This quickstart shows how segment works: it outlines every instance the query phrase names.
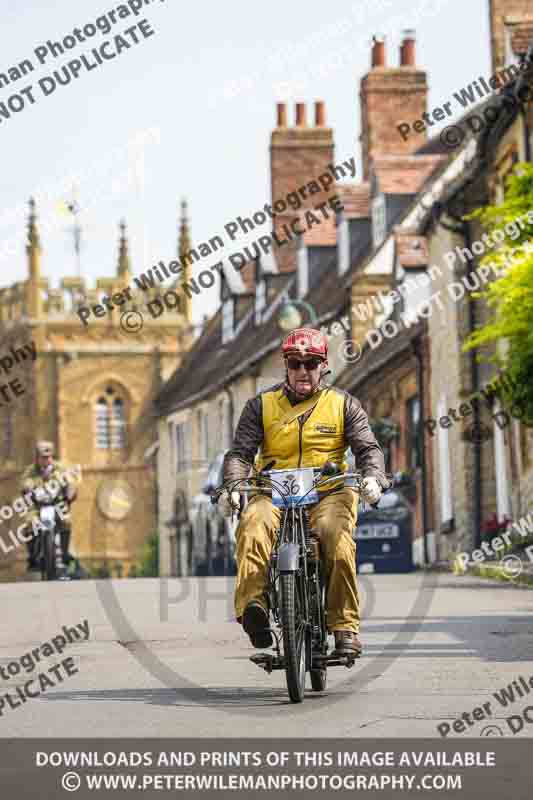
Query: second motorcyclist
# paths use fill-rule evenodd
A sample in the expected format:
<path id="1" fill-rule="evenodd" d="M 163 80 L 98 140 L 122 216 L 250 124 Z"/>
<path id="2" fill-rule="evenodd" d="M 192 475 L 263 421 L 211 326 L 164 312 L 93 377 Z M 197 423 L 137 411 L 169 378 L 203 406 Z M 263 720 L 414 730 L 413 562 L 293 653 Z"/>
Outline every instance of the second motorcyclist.
<path id="1" fill-rule="evenodd" d="M 57 504 L 63 504 L 58 518 L 61 548 L 63 563 L 67 566 L 72 559 L 69 549 L 72 526 L 71 522 L 70 507 L 77 497 L 76 480 L 71 472 L 60 462 L 54 459 L 54 447 L 52 442 L 46 441 L 40 441 L 36 443 L 35 456 L 35 461 L 26 468 L 21 477 L 21 490 L 26 495 L 44 490 L 55 482 L 62 488 L 56 499 Z M 38 507 L 31 503 L 26 527 L 28 532 L 33 531 L 27 542 L 28 552 L 28 570 L 37 572 L 40 568 L 39 555 L 39 539 L 35 532 L 35 522 L 39 515 Z"/>

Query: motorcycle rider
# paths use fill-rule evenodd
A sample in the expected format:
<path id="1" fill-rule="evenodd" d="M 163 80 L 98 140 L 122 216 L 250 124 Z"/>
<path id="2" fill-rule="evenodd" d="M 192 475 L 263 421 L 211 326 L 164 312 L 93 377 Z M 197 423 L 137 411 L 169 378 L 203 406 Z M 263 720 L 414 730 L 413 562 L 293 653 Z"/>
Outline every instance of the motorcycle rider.
<path id="1" fill-rule="evenodd" d="M 287 334 L 281 349 L 285 367 L 285 380 L 247 401 L 240 418 L 232 447 L 224 458 L 224 483 L 247 477 L 255 458 L 259 471 L 274 460 L 273 469 L 295 469 L 299 467 L 322 467 L 326 461 L 334 461 L 346 472 L 345 452 L 349 445 L 356 459 L 356 468 L 364 474 L 363 495 L 371 503 L 376 503 L 390 483 L 386 477 L 383 453 L 369 426 L 367 416 L 358 400 L 342 390 L 323 384 L 322 379 L 328 368 L 328 342 L 321 332 L 311 328 L 298 328 Z M 357 520 L 358 492 L 343 486 L 320 492 L 320 500 L 310 511 L 311 526 L 318 536 L 327 580 L 326 617 L 328 631 L 334 634 L 336 654 L 360 654 L 362 649 L 359 639 L 359 602 L 356 581 L 355 544 L 351 535 Z M 238 571 L 235 594 L 235 614 L 255 647 L 263 648 L 272 646 L 265 593 L 270 557 L 281 515 L 268 496 L 258 494 L 251 497 L 236 531 Z M 240 492 L 225 490 L 218 505 L 227 517 L 239 506 Z"/>
<path id="2" fill-rule="evenodd" d="M 66 500 L 68 507 L 67 511 L 58 511 L 58 524 L 63 562 L 67 565 L 72 559 L 69 548 L 71 529 L 70 506 L 77 497 L 76 485 L 73 475 L 68 471 L 61 462 L 54 460 L 54 446 L 52 442 L 39 440 L 36 444 L 35 453 L 35 462 L 29 465 L 24 471 L 21 477 L 21 489 L 23 493 L 34 492 L 37 488 L 46 489 L 46 485 L 54 481 L 65 488 L 59 493 L 55 502 L 58 506 Z M 40 570 L 39 558 L 39 541 L 38 536 L 32 535 L 27 542 L 28 552 L 28 571 Z M 28 513 L 27 533 L 34 528 L 32 523 L 39 518 L 39 509 L 33 504 Z"/>

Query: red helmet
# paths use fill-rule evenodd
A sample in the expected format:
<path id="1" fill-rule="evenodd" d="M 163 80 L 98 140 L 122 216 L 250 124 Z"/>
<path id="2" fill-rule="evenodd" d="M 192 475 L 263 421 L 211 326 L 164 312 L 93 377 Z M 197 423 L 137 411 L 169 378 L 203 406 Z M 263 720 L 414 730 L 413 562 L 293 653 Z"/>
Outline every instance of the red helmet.
<path id="1" fill-rule="evenodd" d="M 293 355 L 302 356 L 315 356 L 326 360 L 328 356 L 328 347 L 326 338 L 320 331 L 312 328 L 299 328 L 290 332 L 282 343 L 282 354 L 284 358 Z"/>

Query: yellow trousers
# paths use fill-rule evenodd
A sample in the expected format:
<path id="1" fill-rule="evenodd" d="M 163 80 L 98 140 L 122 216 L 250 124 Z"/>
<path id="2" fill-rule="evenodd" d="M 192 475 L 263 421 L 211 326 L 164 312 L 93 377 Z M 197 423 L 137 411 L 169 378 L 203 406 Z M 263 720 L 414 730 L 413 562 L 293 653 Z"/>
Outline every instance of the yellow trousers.
<path id="1" fill-rule="evenodd" d="M 319 537 L 321 556 L 327 581 L 326 620 L 328 631 L 343 630 L 359 633 L 359 600 L 356 582 L 355 547 L 352 534 L 357 518 L 358 493 L 350 489 L 344 488 L 325 497 L 310 510 L 311 526 Z M 265 496 L 258 495 L 251 498 L 241 517 L 236 536 L 238 569 L 235 594 L 235 610 L 237 619 L 242 617 L 245 608 L 252 601 L 258 601 L 266 607 L 265 589 L 267 584 L 269 560 L 281 519 L 281 511 Z"/>

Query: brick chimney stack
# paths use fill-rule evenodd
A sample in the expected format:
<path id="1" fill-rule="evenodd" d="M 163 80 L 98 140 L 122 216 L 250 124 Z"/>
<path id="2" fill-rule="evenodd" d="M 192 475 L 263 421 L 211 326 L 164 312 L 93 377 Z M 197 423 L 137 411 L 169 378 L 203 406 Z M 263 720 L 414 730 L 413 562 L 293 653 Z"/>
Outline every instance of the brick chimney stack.
<path id="1" fill-rule="evenodd" d="M 277 103 L 277 127 L 271 132 L 271 177 L 272 205 L 281 200 L 285 200 L 289 193 L 295 192 L 322 174 L 328 172 L 328 165 L 334 162 L 334 142 L 332 129 L 326 126 L 326 115 L 324 102 L 316 101 L 314 111 L 314 125 L 307 123 L 307 111 L 305 103 L 299 102 L 295 104 L 294 127 L 287 127 L 287 109 L 284 103 Z M 275 209 L 276 215 L 273 228 L 277 231 L 283 225 L 297 217 L 302 208 L 310 208 L 316 206 L 335 194 L 334 182 L 326 192 L 322 191 L 300 198 L 301 208 L 297 210 L 287 206 L 285 211 L 280 212 Z M 276 256 L 281 270 L 295 269 L 295 255 L 291 253 L 292 243 L 279 249 Z"/>
<path id="2" fill-rule="evenodd" d="M 426 136 L 425 132 L 411 135 L 405 142 L 396 128 L 402 121 L 413 122 L 420 118 L 427 109 L 427 97 L 428 89 L 426 72 L 416 67 L 415 44 L 415 35 L 413 30 L 405 31 L 400 50 L 398 67 L 386 67 L 386 38 L 382 36 L 374 37 L 371 53 L 371 70 L 362 78 L 360 92 L 362 161 L 363 169 L 363 180 L 368 180 L 371 158 L 380 155 L 409 155 L 424 143 Z"/>
<path id="3" fill-rule="evenodd" d="M 328 165 L 334 160 L 334 147 L 333 132 L 331 128 L 326 127 L 325 106 L 321 100 L 315 103 L 315 125 L 310 127 L 307 123 L 306 104 L 300 102 L 295 104 L 295 127 L 287 127 L 287 111 L 285 103 L 277 103 L 277 126 L 273 131 L 271 137 L 271 174 L 272 202 L 282 198 L 327 170 Z M 312 196 L 304 205 L 314 205 Z"/>

